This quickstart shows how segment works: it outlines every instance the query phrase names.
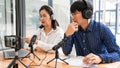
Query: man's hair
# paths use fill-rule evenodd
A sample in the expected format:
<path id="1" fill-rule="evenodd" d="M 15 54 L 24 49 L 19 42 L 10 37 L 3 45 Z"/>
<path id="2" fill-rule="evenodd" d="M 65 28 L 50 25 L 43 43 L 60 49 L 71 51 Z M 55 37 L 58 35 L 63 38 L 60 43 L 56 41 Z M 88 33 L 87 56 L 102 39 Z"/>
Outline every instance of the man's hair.
<path id="1" fill-rule="evenodd" d="M 79 0 L 74 2 L 75 2 L 71 5 L 70 9 L 71 13 L 75 13 L 76 11 L 81 11 L 84 18 L 88 19 L 91 18 L 92 14 L 93 14 L 93 6 L 91 2 L 88 1 L 85 1 L 85 0 Z M 86 18 L 87 15 L 89 15 L 89 17 L 88 18 Z M 86 15 L 86 14 L 88 14 Z M 87 10 L 87 11 L 86 10 Z M 87 13 L 86 13 L 87 12 Z M 90 15 L 89 15 L 90 14 Z"/>

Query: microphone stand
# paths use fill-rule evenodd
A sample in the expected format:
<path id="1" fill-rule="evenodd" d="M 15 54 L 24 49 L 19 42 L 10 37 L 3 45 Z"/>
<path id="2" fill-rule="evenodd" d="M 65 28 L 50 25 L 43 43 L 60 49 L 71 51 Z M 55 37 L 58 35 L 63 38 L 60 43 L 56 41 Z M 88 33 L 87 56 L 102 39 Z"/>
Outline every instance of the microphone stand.
<path id="1" fill-rule="evenodd" d="M 58 59 L 66 63 L 67 65 L 68 63 L 67 62 L 60 58 L 59 57 L 59 53 L 57 48 L 55 51 L 55 58 L 54 58 L 46 63 L 48 64 L 54 60 L 56 60 L 55 64 L 55 68 L 57 67 L 57 59 Z"/>
<path id="2" fill-rule="evenodd" d="M 8 66 L 7 68 L 11 68 L 11 67 L 14 68 L 18 68 L 18 63 L 16 63 L 17 59 L 24 67 L 29 68 L 29 67 L 22 62 L 20 58 L 19 56 L 18 58 L 18 52 L 19 48 L 18 50 L 16 46 L 15 48 L 15 56 L 13 60 Z M 12 67 L 12 66 L 13 66 L 14 67 Z"/>
<path id="3" fill-rule="evenodd" d="M 30 48 L 30 53 L 29 53 L 23 58 L 21 59 L 23 59 L 31 54 L 33 54 L 35 58 L 36 57 L 40 62 L 40 58 L 35 54 L 33 50 L 33 46 L 29 46 Z M 29 58 L 32 62 L 30 64 L 35 61 L 33 61 L 33 60 Z"/>

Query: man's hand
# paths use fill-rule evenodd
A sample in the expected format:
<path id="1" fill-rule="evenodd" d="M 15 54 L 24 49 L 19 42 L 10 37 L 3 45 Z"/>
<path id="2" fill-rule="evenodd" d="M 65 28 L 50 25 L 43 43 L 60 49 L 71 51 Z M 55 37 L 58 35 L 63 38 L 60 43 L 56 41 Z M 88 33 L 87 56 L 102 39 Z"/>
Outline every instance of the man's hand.
<path id="1" fill-rule="evenodd" d="M 99 56 L 92 53 L 91 53 L 86 56 L 85 57 L 83 60 L 84 63 L 89 65 L 96 64 L 100 63 L 102 60 Z"/>
<path id="2" fill-rule="evenodd" d="M 70 23 L 65 33 L 67 37 L 71 35 L 75 32 L 78 31 L 78 23 L 74 22 L 73 22 L 71 23 Z"/>

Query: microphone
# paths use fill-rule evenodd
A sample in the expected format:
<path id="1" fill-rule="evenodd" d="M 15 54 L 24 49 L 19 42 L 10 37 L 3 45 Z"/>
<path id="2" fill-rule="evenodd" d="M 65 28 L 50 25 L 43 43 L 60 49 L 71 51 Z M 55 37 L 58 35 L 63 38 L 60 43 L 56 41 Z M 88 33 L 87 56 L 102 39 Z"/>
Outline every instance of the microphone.
<path id="1" fill-rule="evenodd" d="M 40 25 L 39 28 L 41 29 L 45 26 L 42 25 Z"/>
<path id="2" fill-rule="evenodd" d="M 37 38 L 37 35 L 33 35 L 33 36 L 30 41 L 29 47 L 32 47 L 34 44 Z"/>
<path id="3" fill-rule="evenodd" d="M 52 48 L 52 50 L 56 50 L 65 45 L 66 42 L 68 41 L 67 38 L 64 38 L 64 39 Z"/>

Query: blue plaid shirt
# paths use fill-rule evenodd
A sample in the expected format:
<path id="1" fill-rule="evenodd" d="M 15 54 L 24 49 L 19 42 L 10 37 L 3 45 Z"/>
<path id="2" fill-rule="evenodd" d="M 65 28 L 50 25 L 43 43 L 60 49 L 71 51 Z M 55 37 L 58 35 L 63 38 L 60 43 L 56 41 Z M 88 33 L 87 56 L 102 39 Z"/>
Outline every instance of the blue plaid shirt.
<path id="1" fill-rule="evenodd" d="M 103 24 L 99 22 L 97 22 L 93 20 L 93 22 L 92 20 L 86 30 L 83 30 L 79 25 L 78 30 L 77 32 L 76 32 L 72 35 L 68 37 L 64 37 L 68 39 L 68 41 L 62 48 L 64 54 L 66 55 L 70 54 L 72 50 L 73 44 L 75 45 L 76 53 L 79 56 L 85 56 L 89 54 L 89 53 L 93 53 L 101 57 L 102 59 L 102 63 L 107 63 L 111 62 L 120 61 L 120 49 L 116 42 L 116 40 L 114 36 L 108 27 L 107 27 Z"/>

